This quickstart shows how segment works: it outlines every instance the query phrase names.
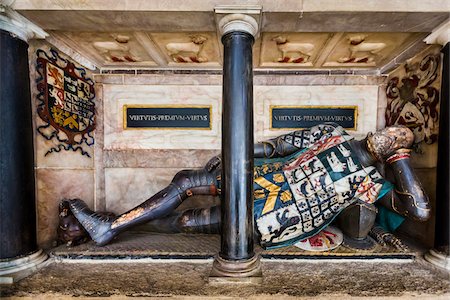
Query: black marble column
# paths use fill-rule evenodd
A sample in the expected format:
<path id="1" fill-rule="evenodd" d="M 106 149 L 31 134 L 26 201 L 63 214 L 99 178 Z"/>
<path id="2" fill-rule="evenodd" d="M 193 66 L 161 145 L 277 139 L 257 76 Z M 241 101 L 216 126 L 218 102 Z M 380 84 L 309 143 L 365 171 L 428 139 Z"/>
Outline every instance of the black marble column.
<path id="1" fill-rule="evenodd" d="M 441 87 L 440 121 L 439 126 L 438 154 L 436 192 L 436 216 L 435 239 L 435 249 L 449 256 L 450 254 L 449 246 L 450 230 L 450 160 L 450 149 L 449 145 L 450 135 L 449 125 L 450 119 L 450 98 L 449 94 L 450 80 L 449 76 L 450 74 L 450 63 L 449 59 L 450 55 L 450 43 L 447 43 L 442 50 L 443 56 L 442 82 Z"/>
<path id="2" fill-rule="evenodd" d="M 222 137 L 222 213 L 221 246 L 219 257 L 225 260 L 237 261 L 250 259 L 254 257 L 253 234 L 253 145 L 254 141 L 253 126 L 253 81 L 252 58 L 252 46 L 254 42 L 253 36 L 247 32 L 233 31 L 222 36 L 222 42 L 224 46 L 223 92 Z"/>
<path id="3" fill-rule="evenodd" d="M 34 169 L 34 157 L 32 119 L 28 58 L 28 44 L 22 40 L 5 31 L 0 30 L 0 142 L 0 260 L 19 258 L 37 251 L 36 235 L 35 184 Z"/>

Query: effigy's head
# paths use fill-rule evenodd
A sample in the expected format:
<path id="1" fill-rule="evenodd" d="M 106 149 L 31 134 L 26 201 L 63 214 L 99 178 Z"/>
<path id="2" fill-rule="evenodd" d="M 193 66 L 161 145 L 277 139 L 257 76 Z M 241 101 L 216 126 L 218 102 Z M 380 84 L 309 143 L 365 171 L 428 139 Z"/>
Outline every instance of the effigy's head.
<path id="1" fill-rule="evenodd" d="M 376 160 L 382 161 L 389 156 L 399 149 L 411 148 L 414 140 L 414 135 L 412 131 L 405 126 L 398 125 L 394 126 L 387 127 L 374 133 L 369 133 L 367 137 L 367 147 L 370 152 L 378 159 Z"/>

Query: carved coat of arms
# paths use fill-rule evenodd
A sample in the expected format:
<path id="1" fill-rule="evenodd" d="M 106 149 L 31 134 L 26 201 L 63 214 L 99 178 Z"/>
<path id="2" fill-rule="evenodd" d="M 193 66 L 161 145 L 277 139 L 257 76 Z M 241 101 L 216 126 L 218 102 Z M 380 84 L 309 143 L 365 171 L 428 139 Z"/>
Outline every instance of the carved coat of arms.
<path id="1" fill-rule="evenodd" d="M 95 107 L 94 100 L 95 96 L 94 83 L 91 79 L 86 78 L 86 71 L 82 68 L 77 67 L 71 62 L 61 57 L 53 48 L 48 55 L 44 50 L 37 50 L 37 64 L 36 68 L 38 73 L 37 86 L 39 92 L 38 96 L 38 107 L 37 111 L 39 116 L 46 124 L 37 127 L 38 132 L 45 138 L 56 142 L 55 146 L 48 150 L 45 155 L 63 150 L 80 151 L 82 155 L 90 157 L 89 153 L 84 150 L 83 147 L 89 147 L 95 142 L 91 132 L 95 129 Z"/>
<path id="2" fill-rule="evenodd" d="M 415 138 L 415 145 L 423 141 L 428 144 L 433 144 L 437 139 L 438 133 L 439 111 L 439 91 L 433 86 L 438 74 L 440 57 L 437 55 L 428 55 L 419 63 L 413 64 L 409 63 L 405 64 L 406 75 L 402 78 L 396 77 L 391 78 L 388 84 L 386 91 L 388 102 L 386 112 L 386 126 L 397 124 L 404 125 L 410 128 L 414 132 Z"/>

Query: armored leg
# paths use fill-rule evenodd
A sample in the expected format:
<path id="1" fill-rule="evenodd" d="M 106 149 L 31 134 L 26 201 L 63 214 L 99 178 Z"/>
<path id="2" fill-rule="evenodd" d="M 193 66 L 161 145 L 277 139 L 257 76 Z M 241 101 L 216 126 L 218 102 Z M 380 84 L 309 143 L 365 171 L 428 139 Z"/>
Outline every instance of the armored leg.
<path id="1" fill-rule="evenodd" d="M 145 223 L 166 216 L 172 212 L 187 198 L 194 195 L 217 195 L 217 189 L 215 183 L 215 173 L 210 173 L 203 169 L 201 170 L 184 170 L 177 173 L 170 184 L 165 188 L 138 206 L 116 217 L 109 217 L 98 214 L 90 210 L 82 200 L 77 199 L 68 201 L 70 208 L 74 215 L 87 231 L 95 242 L 99 245 L 104 245 L 111 241 L 116 235 L 133 226 Z"/>
<path id="2" fill-rule="evenodd" d="M 211 208 L 189 209 L 182 212 L 177 212 L 163 218 L 154 220 L 140 226 L 139 229 L 146 231 L 165 233 L 198 233 L 213 234 L 220 233 L 220 206 L 209 207 Z"/>
<path id="3" fill-rule="evenodd" d="M 339 228 L 344 232 L 344 244 L 352 248 L 361 249 L 369 249 L 375 246 L 374 241 L 368 235 L 375 222 L 377 211 L 376 207 L 372 204 L 370 204 L 360 201 L 347 207 L 338 217 L 338 222 Z"/>

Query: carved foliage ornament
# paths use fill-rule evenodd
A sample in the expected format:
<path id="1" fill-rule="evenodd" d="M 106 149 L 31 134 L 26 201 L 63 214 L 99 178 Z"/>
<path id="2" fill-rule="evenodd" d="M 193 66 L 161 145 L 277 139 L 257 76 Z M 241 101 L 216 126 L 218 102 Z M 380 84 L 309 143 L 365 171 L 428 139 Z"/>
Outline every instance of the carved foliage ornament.
<path id="1" fill-rule="evenodd" d="M 410 128 L 414 133 L 415 139 L 414 143 L 417 144 L 423 141 L 428 144 L 434 143 L 437 139 L 439 115 L 438 111 L 439 103 L 439 91 L 431 85 L 435 82 L 438 75 L 439 65 L 440 59 L 439 55 L 428 55 L 419 63 L 413 64 L 409 63 L 405 64 L 405 68 L 406 74 L 404 78 L 395 77 L 391 78 L 388 84 L 386 92 L 388 98 L 388 102 L 386 112 L 386 126 L 397 124 L 404 125 Z"/>
<path id="2" fill-rule="evenodd" d="M 38 106 L 37 111 L 39 116 L 46 124 L 37 127 L 37 131 L 46 139 L 55 141 L 57 145 L 48 150 L 45 155 L 63 150 L 80 151 L 82 155 L 91 157 L 82 147 L 94 145 L 94 138 L 91 134 L 95 127 L 94 83 L 92 79 L 86 78 L 86 73 L 85 69 L 76 67 L 74 64 L 60 56 L 57 51 L 51 49 L 49 54 L 40 49 L 36 51 L 37 57 L 37 63 L 36 67 L 38 74 L 37 83 L 38 93 L 37 97 L 38 101 Z"/>

